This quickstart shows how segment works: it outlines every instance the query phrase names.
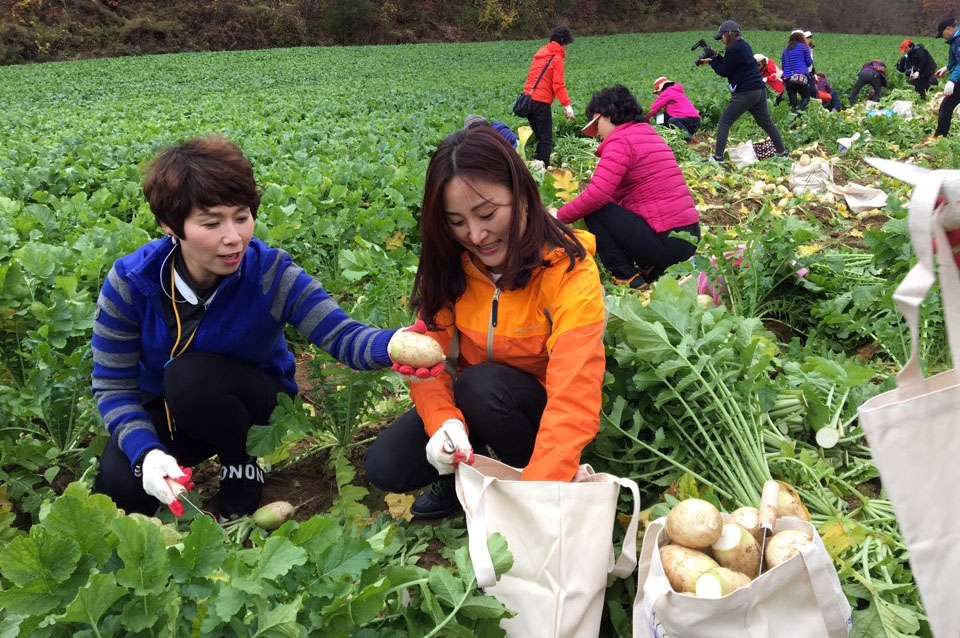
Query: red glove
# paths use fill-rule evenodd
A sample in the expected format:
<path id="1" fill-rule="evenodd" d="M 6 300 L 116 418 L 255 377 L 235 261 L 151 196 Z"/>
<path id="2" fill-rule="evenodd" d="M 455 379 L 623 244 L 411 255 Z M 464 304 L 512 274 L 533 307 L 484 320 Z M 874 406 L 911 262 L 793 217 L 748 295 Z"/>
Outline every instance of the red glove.
<path id="1" fill-rule="evenodd" d="M 180 492 L 188 491 L 194 488 L 195 484 L 192 480 L 192 468 L 188 467 L 180 466 L 183 476 L 175 478 L 168 477 L 165 479 L 174 495 L 174 500 L 166 504 L 174 516 L 180 518 L 184 513 L 184 507 L 177 497 Z"/>
<path id="2" fill-rule="evenodd" d="M 391 369 L 409 381 L 415 382 L 434 378 L 444 371 L 445 364 L 443 360 L 431 367 L 415 367 L 394 361 Z M 421 334 L 427 333 L 427 327 L 425 323 L 422 319 L 418 318 L 413 325 L 406 328 L 401 329 L 400 332 L 415 332 Z"/>

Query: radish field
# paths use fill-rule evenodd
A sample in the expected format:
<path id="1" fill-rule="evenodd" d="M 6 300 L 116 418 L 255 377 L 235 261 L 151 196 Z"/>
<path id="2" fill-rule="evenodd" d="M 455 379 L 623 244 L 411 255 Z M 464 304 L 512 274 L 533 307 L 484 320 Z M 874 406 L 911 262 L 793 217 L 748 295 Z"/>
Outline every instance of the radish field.
<path id="1" fill-rule="evenodd" d="M 256 235 L 285 249 L 358 319 L 387 328 L 412 322 L 406 303 L 417 263 L 419 205 L 429 153 L 472 112 L 518 127 L 527 123 L 509 113 L 532 55 L 544 41 L 291 49 L 135 57 L 0 68 L 0 569 L 0 636 L 358 635 L 362 636 L 499 635 L 503 606 L 476 591 L 462 517 L 435 526 L 410 523 L 401 498 L 371 499 L 351 453 L 410 404 L 395 374 L 344 372 L 294 334 L 289 337 L 312 381 L 314 396 L 282 401 L 269 424 L 256 427 L 248 446 L 268 470 L 313 456 L 333 473 L 337 497 L 326 511 L 265 532 L 246 521 L 222 527 L 198 512 L 179 520 L 126 515 L 91 488 L 105 434 L 90 392 L 90 334 L 97 293 L 114 260 L 160 234 L 140 190 L 140 167 L 163 145 L 210 132 L 223 133 L 244 148 L 263 190 Z M 591 93 L 614 83 L 626 84 L 647 107 L 654 79 L 663 74 L 681 83 L 705 120 L 692 145 L 665 129 L 697 202 L 704 232 L 697 254 L 640 295 L 606 282 L 608 293 L 608 369 L 600 434 L 584 455 L 594 468 L 637 480 L 651 519 L 689 495 L 712 501 L 726 511 L 757 503 L 762 483 L 772 477 L 794 485 L 824 540 L 854 612 L 852 635 L 863 638 L 931 635 L 896 521 L 857 421 L 856 409 L 865 400 L 892 387 L 910 348 L 909 332 L 890 296 L 913 262 L 905 210 L 912 187 L 876 172 L 862 158 L 886 157 L 934 168 L 956 168 L 957 137 L 925 142 L 936 126 L 935 92 L 923 103 L 894 69 L 902 36 L 815 35 L 814 62 L 845 99 L 863 62 L 884 59 L 891 86 L 875 111 L 858 106 L 831 114 L 814 102 L 797 118 L 784 102 L 772 110 L 790 155 L 740 168 L 703 162 L 713 150 L 716 121 L 729 99 L 724 78 L 695 65 L 691 44 L 712 31 L 577 38 L 568 48 L 565 73 L 577 120 L 569 123 L 554 109 L 556 171 L 537 175 L 545 202 L 553 207 L 571 196 L 594 167 L 596 142 L 578 135 Z M 788 177 L 801 156 L 831 161 L 833 181 L 877 187 L 889 196 L 883 209 L 852 210 L 841 196 L 791 192 Z M 939 300 L 931 296 L 924 308 L 924 368 L 929 373 L 950 367 Z M 629 636 L 635 579 L 610 584 L 602 635 Z M 754 51 L 778 59 L 789 33 L 746 32 Z M 695 279 L 699 273 L 723 285 L 718 308 L 698 300 Z M 733 126 L 729 146 L 765 137 L 747 116 Z M 947 62 L 944 42 L 918 37 L 941 66 Z M 912 119 L 885 111 L 894 100 L 912 102 Z M 856 133 L 862 137 L 843 154 L 835 140 Z M 503 542 L 493 549 L 501 570 L 510 562 Z M 311 494 L 289 494 L 294 505 Z"/>

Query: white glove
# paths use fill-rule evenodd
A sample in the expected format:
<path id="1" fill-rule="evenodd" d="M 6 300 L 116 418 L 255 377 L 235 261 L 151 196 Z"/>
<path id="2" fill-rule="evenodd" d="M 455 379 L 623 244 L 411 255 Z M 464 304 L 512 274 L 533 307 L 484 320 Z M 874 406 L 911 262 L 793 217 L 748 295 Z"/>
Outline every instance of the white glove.
<path id="1" fill-rule="evenodd" d="M 944 87 L 943 92 L 945 96 L 951 96 L 954 90 L 954 81 L 947 81 Z"/>
<path id="2" fill-rule="evenodd" d="M 915 80 L 918 79 L 919 75 L 919 73 L 915 71 L 916 72 L 911 73 L 909 77 L 910 77 L 911 80 Z"/>
<path id="3" fill-rule="evenodd" d="M 935 75 L 938 79 L 942 77 L 946 74 L 947 70 L 946 66 L 939 68 L 935 73 Z"/>
<path id="4" fill-rule="evenodd" d="M 459 419 L 449 419 L 431 436 L 426 447 L 426 454 L 428 462 L 437 469 L 438 473 L 442 475 L 454 473 L 455 465 L 462 460 L 468 463 L 472 462 L 473 451 L 464 425 Z M 449 449 L 452 443 L 453 450 Z M 443 449 L 446 443 L 447 449 Z"/>
<path id="5" fill-rule="evenodd" d="M 573 119 L 576 117 L 575 116 L 572 105 L 569 105 L 565 106 L 565 116 L 569 119 Z"/>
<path id="6" fill-rule="evenodd" d="M 184 486 L 165 480 L 169 478 L 177 478 L 185 476 L 175 458 L 158 449 L 152 449 L 146 453 L 142 460 L 141 465 L 142 478 L 144 491 L 148 494 L 156 498 L 163 504 L 168 504 L 176 500 L 176 494 L 173 489 L 172 485 L 178 487 L 177 493 L 185 490 Z"/>
<path id="7" fill-rule="evenodd" d="M 558 213 L 558 209 L 555 207 L 548 207 L 547 209 L 549 213 L 552 217 L 556 218 Z"/>

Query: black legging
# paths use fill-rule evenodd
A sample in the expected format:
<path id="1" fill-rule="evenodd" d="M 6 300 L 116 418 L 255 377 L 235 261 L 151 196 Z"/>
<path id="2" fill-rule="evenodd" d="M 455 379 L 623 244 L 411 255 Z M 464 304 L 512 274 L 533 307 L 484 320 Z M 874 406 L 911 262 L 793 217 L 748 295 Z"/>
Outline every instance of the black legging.
<path id="1" fill-rule="evenodd" d="M 486 453 L 487 448 L 492 449 L 500 460 L 510 466 L 522 468 L 528 464 L 546 403 L 546 391 L 536 378 L 529 374 L 506 365 L 495 363 L 482 363 L 465 368 L 454 382 L 454 398 L 465 419 L 471 444 L 477 453 Z M 435 481 L 440 474 L 426 459 L 425 449 L 429 439 L 419 414 L 413 409 L 404 414 L 380 434 L 367 450 L 364 465 L 367 479 L 381 490 L 400 493 L 414 491 Z"/>
<path id="2" fill-rule="evenodd" d="M 647 281 L 654 281 L 669 266 L 689 258 L 696 252 L 696 246 L 688 241 L 670 235 L 674 232 L 687 232 L 699 239 L 700 231 L 698 223 L 658 233 L 641 217 L 631 211 L 611 202 L 584 218 L 588 230 L 595 235 L 597 243 L 597 254 L 602 263 L 618 280 L 631 280 L 639 271 Z"/>
<path id="3" fill-rule="evenodd" d="M 164 370 L 163 391 L 175 422 L 173 437 L 169 432 L 162 398 L 156 398 L 145 404 L 160 441 L 181 465 L 190 467 L 217 454 L 222 464 L 244 463 L 249 457 L 246 451 L 247 432 L 252 424 L 266 424 L 277 402 L 277 394 L 285 390 L 278 380 L 252 366 L 222 355 L 187 352 L 171 362 Z M 141 478 L 135 477 L 131 467 L 132 462 L 121 449 L 114 434 L 109 440 L 100 460 L 100 470 L 95 483 L 95 490 L 111 497 L 118 506 L 129 512 L 154 513 L 159 501 L 144 492 Z"/>
<path id="4" fill-rule="evenodd" d="M 534 159 L 541 160 L 545 166 L 549 165 L 553 144 L 552 121 L 552 105 L 547 103 L 532 101 L 530 111 L 528 117 L 528 121 L 537 140 L 537 147 L 534 155 Z"/>

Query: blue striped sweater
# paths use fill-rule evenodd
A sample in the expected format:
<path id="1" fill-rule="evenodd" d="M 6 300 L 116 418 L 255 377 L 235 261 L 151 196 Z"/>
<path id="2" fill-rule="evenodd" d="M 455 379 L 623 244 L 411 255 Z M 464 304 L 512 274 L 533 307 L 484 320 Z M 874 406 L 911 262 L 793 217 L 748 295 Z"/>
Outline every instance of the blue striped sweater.
<path id="1" fill-rule="evenodd" d="M 294 379 L 295 363 L 284 336 L 284 326 L 290 324 L 341 362 L 355 369 L 374 369 L 391 365 L 386 345 L 395 330 L 380 330 L 351 319 L 315 279 L 298 266 L 285 251 L 272 248 L 255 238 L 250 242 L 239 270 L 223 279 L 200 323 L 189 351 L 222 354 L 255 366 L 278 379 L 291 394 L 298 390 Z M 173 246 L 169 237 L 151 242 L 116 261 L 101 289 L 94 320 L 92 342 L 93 359 L 92 390 L 105 424 L 133 465 L 148 449 L 164 449 L 143 406 L 143 393 L 161 396 L 163 370 L 173 344 L 165 313 L 165 292 L 160 283 L 163 274 L 166 289 L 172 258 L 164 263 Z"/>

